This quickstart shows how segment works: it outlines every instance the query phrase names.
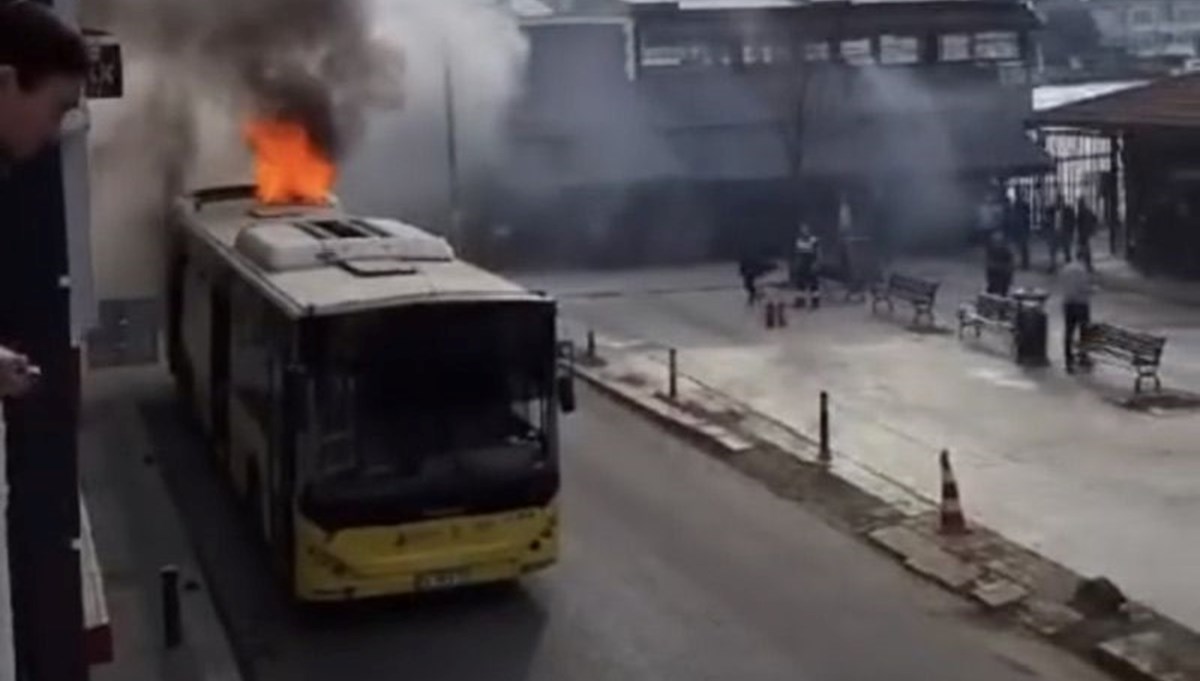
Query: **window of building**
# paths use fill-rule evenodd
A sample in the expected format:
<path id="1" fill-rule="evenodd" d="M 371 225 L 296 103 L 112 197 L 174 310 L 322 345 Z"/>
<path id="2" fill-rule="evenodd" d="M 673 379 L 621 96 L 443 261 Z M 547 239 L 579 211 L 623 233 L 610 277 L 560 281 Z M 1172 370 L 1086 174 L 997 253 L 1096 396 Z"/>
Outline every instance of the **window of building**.
<path id="1" fill-rule="evenodd" d="M 641 54 L 641 66 L 646 67 L 663 67 L 680 66 L 686 63 L 688 57 L 686 48 L 675 46 L 645 47 Z"/>
<path id="2" fill-rule="evenodd" d="M 987 60 L 1006 60 L 1019 59 L 1021 54 L 1019 36 L 1014 32 L 988 32 L 976 34 L 974 41 L 975 58 Z"/>
<path id="3" fill-rule="evenodd" d="M 806 61 L 826 61 L 830 59 L 830 46 L 828 42 L 813 42 L 805 43 L 802 50 Z"/>
<path id="4" fill-rule="evenodd" d="M 644 68 L 656 68 L 689 67 L 700 68 L 732 64 L 734 55 L 729 46 L 714 38 L 710 33 L 689 28 L 672 27 L 648 29 L 639 36 L 640 58 L 639 65 Z"/>
<path id="5" fill-rule="evenodd" d="M 873 64 L 875 61 L 871 46 L 871 40 L 865 39 L 849 40 L 842 41 L 840 47 L 842 59 L 847 63 L 853 65 L 864 65 Z"/>
<path id="6" fill-rule="evenodd" d="M 709 44 L 705 44 L 698 46 L 704 52 L 704 66 L 718 66 L 727 67 L 732 66 L 735 62 L 735 47 L 725 42 L 717 42 Z"/>
<path id="7" fill-rule="evenodd" d="M 1174 9 L 1175 20 L 1179 22 L 1188 23 L 1200 23 L 1200 4 L 1190 4 L 1186 5 L 1176 5 Z"/>
<path id="8" fill-rule="evenodd" d="M 1129 23 L 1135 26 L 1147 26 L 1155 23 L 1157 18 L 1154 7 L 1150 6 L 1139 7 L 1131 8 L 1129 14 Z"/>
<path id="9" fill-rule="evenodd" d="M 917 63 L 920 59 L 920 44 L 918 38 L 911 36 L 903 36 L 885 35 L 880 37 L 880 52 L 879 59 L 881 64 L 910 64 Z"/>
<path id="10" fill-rule="evenodd" d="M 768 66 L 789 63 L 792 59 L 792 49 L 788 41 L 778 36 L 766 35 L 756 35 L 745 38 L 742 43 L 741 52 L 742 63 L 746 65 Z"/>
<path id="11" fill-rule="evenodd" d="M 791 46 L 785 42 L 781 41 L 773 41 L 762 45 L 761 52 L 764 64 L 770 65 L 787 64 L 793 62 L 793 51 Z"/>
<path id="12" fill-rule="evenodd" d="M 939 57 L 941 61 L 947 62 L 966 61 L 972 59 L 971 39 L 971 35 L 957 34 L 948 34 L 939 36 Z"/>

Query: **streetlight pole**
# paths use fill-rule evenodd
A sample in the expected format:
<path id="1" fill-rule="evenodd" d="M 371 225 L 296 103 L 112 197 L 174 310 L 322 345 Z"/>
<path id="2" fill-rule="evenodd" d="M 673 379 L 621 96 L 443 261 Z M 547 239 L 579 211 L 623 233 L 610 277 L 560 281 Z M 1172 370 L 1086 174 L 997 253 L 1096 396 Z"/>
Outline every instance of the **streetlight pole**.
<path id="1" fill-rule="evenodd" d="M 452 53 L 449 43 L 443 38 L 442 42 L 443 58 L 443 84 L 446 132 L 447 176 L 448 213 L 448 237 L 454 248 L 460 248 L 460 188 L 459 183 L 457 138 Z"/>

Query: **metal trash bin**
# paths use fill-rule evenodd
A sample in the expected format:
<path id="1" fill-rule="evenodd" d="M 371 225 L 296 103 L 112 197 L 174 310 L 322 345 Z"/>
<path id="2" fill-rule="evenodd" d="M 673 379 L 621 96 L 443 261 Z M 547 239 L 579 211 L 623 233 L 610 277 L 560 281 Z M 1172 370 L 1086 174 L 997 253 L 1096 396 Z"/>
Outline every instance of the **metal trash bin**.
<path id="1" fill-rule="evenodd" d="M 1049 364 L 1048 353 L 1048 316 L 1045 309 L 1045 304 L 1049 294 L 1041 289 L 1018 289 L 1011 294 L 1018 306 L 1015 326 L 1016 346 L 1016 362 L 1024 366 L 1045 366 Z"/>

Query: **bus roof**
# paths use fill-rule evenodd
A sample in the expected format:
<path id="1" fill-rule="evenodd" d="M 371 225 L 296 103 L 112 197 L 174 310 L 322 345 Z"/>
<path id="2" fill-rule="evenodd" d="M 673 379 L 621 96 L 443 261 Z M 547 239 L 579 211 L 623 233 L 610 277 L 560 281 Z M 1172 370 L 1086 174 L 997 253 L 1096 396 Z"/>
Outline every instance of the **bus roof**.
<path id="1" fill-rule="evenodd" d="M 334 202 L 329 206 L 264 206 L 236 188 L 223 188 L 218 192 L 195 192 L 177 202 L 176 213 L 186 231 L 200 239 L 293 318 L 334 315 L 405 305 L 489 301 L 551 301 L 544 294 L 532 292 L 513 282 L 458 259 L 446 241 L 414 226 L 392 220 L 348 216 Z"/>

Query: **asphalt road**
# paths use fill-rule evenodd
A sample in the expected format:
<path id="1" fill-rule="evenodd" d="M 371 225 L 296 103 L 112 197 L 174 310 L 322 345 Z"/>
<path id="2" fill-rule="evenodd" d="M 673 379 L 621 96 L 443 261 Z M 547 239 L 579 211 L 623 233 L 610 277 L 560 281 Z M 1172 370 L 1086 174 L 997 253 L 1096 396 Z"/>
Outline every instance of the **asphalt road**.
<path id="1" fill-rule="evenodd" d="M 517 587 L 466 592 L 418 602 L 398 602 L 302 619 L 289 611 L 237 518 L 235 507 L 204 462 L 198 445 L 165 396 L 148 401 L 143 410 L 156 449 L 252 681 L 411 679 L 417 681 L 597 681 L 609 679 L 760 681 L 924 681 L 964 679 L 975 681 L 1079 681 L 1103 678 L 1084 664 L 1016 634 L 989 627 L 966 605 L 917 580 L 879 554 L 590 391 L 581 390 L 581 410 L 566 421 L 564 443 L 566 531 L 564 560 L 558 567 Z"/>

